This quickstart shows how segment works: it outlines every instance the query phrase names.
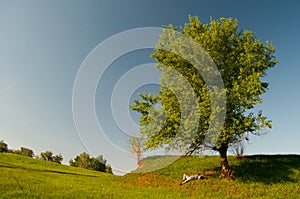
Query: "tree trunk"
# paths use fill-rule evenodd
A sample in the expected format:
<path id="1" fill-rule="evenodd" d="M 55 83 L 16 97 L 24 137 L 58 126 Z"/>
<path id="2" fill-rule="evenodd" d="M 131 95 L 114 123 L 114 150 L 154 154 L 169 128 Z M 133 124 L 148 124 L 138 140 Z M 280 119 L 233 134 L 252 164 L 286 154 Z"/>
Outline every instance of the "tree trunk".
<path id="1" fill-rule="evenodd" d="M 218 149 L 219 155 L 220 153 L 221 167 L 221 176 L 219 177 L 224 178 L 232 178 L 232 180 L 235 176 L 235 174 L 231 169 L 230 171 L 229 166 L 227 158 L 227 152 L 228 146 L 224 144 L 222 144 L 222 146 Z"/>

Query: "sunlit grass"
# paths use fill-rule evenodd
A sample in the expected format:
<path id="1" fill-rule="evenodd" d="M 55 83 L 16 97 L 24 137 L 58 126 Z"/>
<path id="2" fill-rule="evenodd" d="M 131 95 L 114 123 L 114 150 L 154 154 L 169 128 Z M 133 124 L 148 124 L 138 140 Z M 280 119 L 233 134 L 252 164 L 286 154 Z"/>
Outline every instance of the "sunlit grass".
<path id="1" fill-rule="evenodd" d="M 300 156 L 295 155 L 275 156 L 251 156 L 245 159 L 236 159 L 233 157 L 229 157 L 229 162 L 232 167 L 237 173 L 237 178 L 233 181 L 219 179 L 219 158 L 214 156 L 206 157 L 196 157 L 180 158 L 170 165 L 159 170 L 148 173 L 134 173 L 123 176 L 116 176 L 104 173 L 47 162 L 13 154 L 0 154 L 0 198 L 299 198 L 300 186 Z M 181 179 L 183 173 L 191 174 L 196 173 L 208 174 L 209 179 L 193 181 L 180 186 Z M 160 161 L 166 161 L 165 157 L 152 157 L 144 160 L 144 168 L 158 166 Z"/>

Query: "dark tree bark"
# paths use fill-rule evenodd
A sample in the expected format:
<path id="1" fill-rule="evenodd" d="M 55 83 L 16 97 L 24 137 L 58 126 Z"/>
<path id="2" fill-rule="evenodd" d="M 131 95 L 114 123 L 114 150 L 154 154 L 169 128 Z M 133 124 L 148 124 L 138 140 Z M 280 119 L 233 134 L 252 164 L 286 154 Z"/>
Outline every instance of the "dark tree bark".
<path id="1" fill-rule="evenodd" d="M 213 149 L 219 152 L 221 164 L 221 176 L 219 177 L 224 178 L 231 178 L 231 179 L 235 178 L 235 172 L 231 170 L 230 171 L 229 164 L 227 159 L 227 155 L 228 145 L 224 144 L 222 144 L 221 147 L 218 148 L 214 147 Z"/>
<path id="2" fill-rule="evenodd" d="M 221 177 L 223 177 L 223 178 L 228 176 L 229 168 L 229 166 L 227 158 L 227 152 L 228 146 L 224 145 L 222 145 L 218 150 L 220 155 L 221 165 Z"/>

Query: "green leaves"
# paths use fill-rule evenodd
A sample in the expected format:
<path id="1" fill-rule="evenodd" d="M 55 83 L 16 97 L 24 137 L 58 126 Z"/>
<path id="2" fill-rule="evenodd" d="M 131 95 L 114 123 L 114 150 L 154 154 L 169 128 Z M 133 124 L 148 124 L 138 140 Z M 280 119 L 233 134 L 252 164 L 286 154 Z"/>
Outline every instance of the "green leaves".
<path id="1" fill-rule="evenodd" d="M 273 67 L 278 63 L 274 55 L 275 48 L 269 41 L 265 44 L 259 41 L 253 32 L 248 30 L 243 31 L 238 28 L 238 19 L 224 18 L 217 20 L 210 19 L 210 24 L 202 24 L 197 17 L 189 16 L 189 21 L 183 27 L 165 26 L 166 30 L 162 34 L 155 50 L 151 56 L 158 63 L 156 67 L 162 74 L 160 81 L 162 85 L 157 95 L 147 94 L 140 94 L 140 100 L 134 100 L 134 104 L 131 109 L 141 113 L 140 123 L 142 135 L 146 138 L 145 145 L 148 149 L 165 146 L 175 147 L 183 151 L 198 150 L 205 142 L 205 137 L 209 134 L 210 124 L 214 119 L 214 113 L 222 111 L 221 101 L 217 102 L 221 105 L 212 107 L 212 100 L 218 95 L 226 94 L 226 119 L 217 141 L 217 145 L 227 145 L 245 138 L 244 133 L 252 133 L 258 135 L 261 129 L 271 128 L 271 122 L 260 112 L 256 114 L 250 110 L 257 104 L 262 103 L 261 95 L 267 91 L 268 83 L 262 81 L 268 69 Z M 200 52 L 201 56 L 196 56 L 199 54 L 181 38 L 174 37 L 175 33 L 167 30 L 175 30 L 192 39 L 196 43 L 201 45 L 206 52 Z M 215 82 L 219 71 L 225 87 L 223 91 L 219 86 L 214 86 L 211 82 Z M 211 67 L 212 63 L 207 61 L 206 53 L 211 57 L 217 67 L 218 71 L 213 71 Z M 196 113 L 199 118 L 196 129 L 187 128 L 196 124 L 191 115 Z M 196 105 L 191 103 L 191 96 L 195 96 Z M 195 65 L 201 65 L 200 74 Z M 189 83 L 183 85 L 181 77 Z M 152 109 L 159 103 L 160 109 Z M 154 113 L 156 117 L 150 117 L 150 115 Z"/>
<path id="2" fill-rule="evenodd" d="M 0 140 L 0 153 L 5 152 L 9 151 L 8 150 L 8 145 L 2 140 Z"/>
<path id="3" fill-rule="evenodd" d="M 82 153 L 69 161 L 70 166 L 79 167 L 92 170 L 104 172 L 106 171 L 111 172 L 111 168 L 106 168 L 111 166 L 107 165 L 106 166 L 106 161 L 103 157 L 102 155 L 98 156 L 97 158 L 91 157 L 85 152 Z"/>

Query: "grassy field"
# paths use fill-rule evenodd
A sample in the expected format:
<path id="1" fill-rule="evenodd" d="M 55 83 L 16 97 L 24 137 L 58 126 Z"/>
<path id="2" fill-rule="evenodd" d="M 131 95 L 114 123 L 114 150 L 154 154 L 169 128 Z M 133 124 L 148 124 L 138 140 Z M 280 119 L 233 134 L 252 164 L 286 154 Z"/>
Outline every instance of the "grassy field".
<path id="1" fill-rule="evenodd" d="M 104 173 L 66 166 L 13 154 L 0 153 L 0 198 L 300 198 L 300 155 L 294 155 L 250 156 L 243 159 L 236 159 L 233 157 L 229 157 L 230 164 L 237 174 L 236 180 L 232 181 L 219 179 L 219 157 L 196 157 L 180 158 L 171 165 L 159 170 L 148 173 L 133 173 L 122 176 L 116 176 Z M 193 181 L 180 186 L 181 179 L 183 173 L 199 173 L 206 174 L 210 178 L 203 180 Z M 159 164 L 169 157 L 152 157 L 144 160 L 144 167 L 139 170 L 140 171 L 154 165 Z"/>

